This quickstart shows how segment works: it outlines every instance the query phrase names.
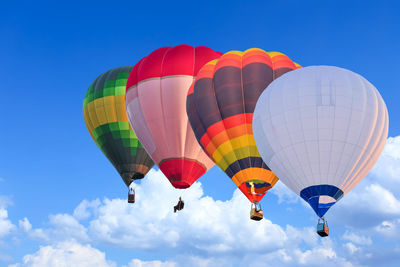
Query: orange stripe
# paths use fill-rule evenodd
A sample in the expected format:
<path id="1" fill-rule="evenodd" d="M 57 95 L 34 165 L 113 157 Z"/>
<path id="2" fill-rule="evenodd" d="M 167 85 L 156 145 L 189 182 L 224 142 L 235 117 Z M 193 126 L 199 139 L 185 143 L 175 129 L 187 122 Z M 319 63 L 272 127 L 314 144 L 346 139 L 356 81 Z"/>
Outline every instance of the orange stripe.
<path id="1" fill-rule="evenodd" d="M 217 62 L 218 62 L 218 60 L 214 60 L 205 64 L 199 71 L 197 75 L 197 77 L 196 82 L 198 79 L 205 78 L 213 78 L 214 74 L 214 70 Z"/>
<path id="2" fill-rule="evenodd" d="M 289 61 L 278 61 L 274 63 L 274 70 L 277 70 L 283 68 L 296 69 L 296 67 L 293 62 Z"/>
<path id="3" fill-rule="evenodd" d="M 279 54 L 273 54 L 271 57 L 272 62 L 274 63 L 278 61 L 291 61 L 290 58 L 283 54 L 278 52 L 275 52 Z M 273 51 L 272 53 L 274 53 Z"/>
<path id="4" fill-rule="evenodd" d="M 242 63 L 241 56 L 236 54 L 224 54 L 218 61 L 216 65 L 215 72 L 220 69 L 227 66 L 240 68 L 242 67 Z"/>
<path id="5" fill-rule="evenodd" d="M 273 187 L 279 179 L 278 179 L 272 171 L 267 170 L 263 168 L 251 167 L 253 168 L 250 168 L 244 169 L 237 173 L 232 177 L 232 180 L 236 180 L 239 184 L 238 186 L 242 185 L 241 184 L 254 179 L 261 180 L 270 184 L 272 188 Z"/>
<path id="6" fill-rule="evenodd" d="M 205 134 L 201 137 L 200 141 L 203 146 L 206 147 L 210 141 L 211 141 L 209 137 L 213 138 L 213 137 L 226 130 L 239 125 L 247 123 L 252 125 L 252 121 L 253 113 L 242 113 L 244 114 L 240 114 L 229 117 L 214 124 L 207 128 L 207 134 Z"/>
<path id="7" fill-rule="evenodd" d="M 271 67 L 272 67 L 272 61 L 270 55 L 266 52 L 262 50 L 249 50 L 248 52 L 246 51 L 242 58 L 243 64 L 241 65 L 245 66 L 252 63 L 263 63 Z"/>
<path id="8" fill-rule="evenodd" d="M 214 153 L 217 148 L 218 147 L 222 144 L 230 140 L 231 139 L 242 136 L 248 134 L 252 134 L 252 124 L 244 124 L 237 126 L 229 129 L 218 134 L 214 137 L 212 138 L 211 142 L 209 142 L 207 146 L 204 146 L 206 151 L 211 155 Z"/>

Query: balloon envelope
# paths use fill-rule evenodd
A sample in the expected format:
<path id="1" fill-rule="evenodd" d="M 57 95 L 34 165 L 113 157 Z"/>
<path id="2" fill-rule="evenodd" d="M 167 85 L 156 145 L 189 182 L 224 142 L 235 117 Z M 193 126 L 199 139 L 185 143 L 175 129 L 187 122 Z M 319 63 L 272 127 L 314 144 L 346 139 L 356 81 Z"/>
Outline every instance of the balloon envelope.
<path id="1" fill-rule="evenodd" d="M 200 71 L 187 96 L 187 114 L 198 141 L 206 152 L 214 161 L 233 181 L 248 198 L 252 202 L 258 202 L 265 194 L 278 180 L 261 158 L 256 147 L 252 130 L 252 119 L 256 101 L 264 89 L 276 78 L 287 72 L 300 67 L 286 56 L 277 52 L 266 52 L 260 49 L 254 48 L 244 52 L 232 51 L 223 55 L 218 59 L 207 63 Z"/>
<path id="2" fill-rule="evenodd" d="M 126 106 L 129 119 L 133 128 L 139 139 L 157 165 L 170 181 L 175 188 L 183 189 L 188 187 L 214 165 L 198 144 L 188 121 L 185 108 L 187 92 L 199 69 L 207 62 L 216 58 L 222 54 L 205 47 L 194 47 L 186 45 L 181 45 L 174 47 L 164 47 L 156 50 L 144 58 L 135 65 L 128 79 L 126 97 Z"/>
<path id="3" fill-rule="evenodd" d="M 124 97 L 127 80 L 132 67 L 128 66 L 113 69 L 102 74 L 90 85 L 85 96 L 83 107 L 83 115 L 87 128 L 93 139 L 119 173 L 127 186 L 134 180 L 142 178 L 155 165 L 138 140 L 129 123 L 125 109 Z"/>
<path id="4" fill-rule="evenodd" d="M 388 132 L 388 115 L 385 103 L 376 88 L 363 77 L 348 70 L 330 66 L 312 66 L 293 71 L 272 82 L 260 97 L 255 108 L 253 128 L 257 146 L 264 161 L 280 179 L 283 183 L 309 203 L 318 216 L 322 217 L 327 211 L 332 206 L 362 180 L 375 164 L 384 147 Z"/>

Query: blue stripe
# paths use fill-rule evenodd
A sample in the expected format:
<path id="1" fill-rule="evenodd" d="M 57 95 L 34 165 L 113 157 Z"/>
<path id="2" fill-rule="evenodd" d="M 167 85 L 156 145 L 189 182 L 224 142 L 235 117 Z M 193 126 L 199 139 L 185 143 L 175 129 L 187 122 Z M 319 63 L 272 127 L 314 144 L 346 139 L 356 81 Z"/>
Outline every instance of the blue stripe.
<path id="1" fill-rule="evenodd" d="M 329 209 L 332 206 L 342 197 L 343 197 L 343 191 L 335 186 L 331 185 L 324 184 L 322 185 L 316 185 L 305 188 L 300 192 L 300 196 L 309 203 L 309 204 L 314 210 L 319 217 L 322 217 Z M 319 203 L 319 197 L 325 195 L 334 198 L 336 202 L 328 203 Z"/>

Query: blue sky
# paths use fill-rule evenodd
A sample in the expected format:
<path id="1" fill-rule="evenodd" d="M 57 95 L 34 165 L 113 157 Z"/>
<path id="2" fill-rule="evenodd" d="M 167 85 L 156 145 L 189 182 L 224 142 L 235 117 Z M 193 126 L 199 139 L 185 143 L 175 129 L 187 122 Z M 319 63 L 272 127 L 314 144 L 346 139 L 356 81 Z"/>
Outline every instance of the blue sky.
<path id="1" fill-rule="evenodd" d="M 144 265 L 174 266 L 189 262 L 194 265 L 209 266 L 250 265 L 255 254 L 264 265 L 269 263 L 283 266 L 312 265 L 325 260 L 335 265 L 372 266 L 378 263 L 395 266 L 400 260 L 400 139 L 399 102 L 400 22 L 398 18 L 400 5 L 393 1 L 290 1 L 150 1 L 121 1 L 117 2 L 87 1 L 7 1 L 0 10 L 0 60 L 1 86 L 0 108 L 2 129 L 0 133 L 0 266 L 14 264 L 21 266 L 50 265 L 55 258 L 68 260 L 71 266 L 77 262 L 102 266 L 139 266 Z M 83 122 L 82 105 L 87 86 L 101 73 L 118 66 L 133 65 L 141 58 L 159 47 L 183 44 L 208 46 L 218 51 L 243 50 L 253 47 L 283 52 L 303 66 L 327 64 L 344 67 L 362 75 L 377 87 L 385 101 L 389 112 L 389 142 L 377 166 L 356 189 L 344 198 L 327 214 L 332 233 L 330 238 L 320 240 L 314 233 L 316 218 L 311 209 L 281 184 L 261 202 L 267 218 L 256 225 L 248 219 L 249 205 L 226 175 L 215 166 L 185 196 L 193 204 L 176 216 L 169 211 L 177 195 L 160 172 L 154 171 L 140 185 L 139 205 L 132 207 L 126 206 L 126 188 L 116 172 L 91 139 Z M 220 215 L 210 218 L 203 210 L 211 210 Z M 194 217 L 203 224 L 191 223 Z"/>

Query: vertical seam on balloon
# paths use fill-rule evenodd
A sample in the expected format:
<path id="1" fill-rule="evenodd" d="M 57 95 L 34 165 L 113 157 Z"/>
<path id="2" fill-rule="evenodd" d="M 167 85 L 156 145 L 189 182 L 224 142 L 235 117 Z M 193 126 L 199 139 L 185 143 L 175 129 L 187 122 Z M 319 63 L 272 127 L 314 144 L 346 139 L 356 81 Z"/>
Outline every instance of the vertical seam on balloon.
<path id="1" fill-rule="evenodd" d="M 271 60 L 273 75 L 273 81 L 274 81 L 276 76 L 275 73 L 275 62 L 273 61 L 273 57 L 269 54 L 273 52 L 269 52 L 267 53 Z M 280 145 L 280 147 L 281 149 L 275 153 L 276 155 L 281 152 L 283 152 L 285 148 Z M 271 118 L 272 119 L 272 115 L 270 107 L 271 107 L 270 102 L 268 105 L 268 109 Z M 285 169 L 285 173 L 288 173 L 287 168 L 280 164 L 280 167 Z M 296 184 L 300 185 L 297 180 L 298 179 L 291 179 L 296 181 Z M 283 111 L 282 115 L 285 116 Z M 271 120 L 271 124 L 272 124 L 272 120 Z M 283 102 L 283 97 L 282 100 Z M 287 126 L 286 129 L 287 131 Z M 286 154 L 285 157 L 286 159 Z M 290 162 L 289 160 L 288 162 Z M 288 131 L 287 132 L 288 134 Z M 279 177 L 278 178 L 279 180 Z"/>
<path id="2" fill-rule="evenodd" d="M 102 99 L 104 115 L 105 115 L 106 124 L 110 125 L 107 117 L 105 101 L 104 92 L 106 81 L 112 80 L 112 75 L 114 71 L 113 69 L 105 74 L 105 77 L 103 85 L 102 94 L 103 92 L 101 99 Z M 123 159 L 118 151 L 117 151 L 115 146 L 110 146 L 112 150 L 112 154 L 116 160 L 115 165 L 116 163 L 116 168 L 121 177 L 122 177 L 122 173 L 121 172 L 122 170 L 121 165 L 124 164 L 119 162 L 123 162 L 122 158 Z M 120 141 L 122 140 L 116 140 L 116 137 L 115 139 L 112 132 L 110 128 L 110 130 L 113 140 Z M 121 132 L 118 125 L 118 128 L 119 136 Z M 116 120 L 116 124 L 118 124 L 118 119 Z M 115 82 L 114 84 L 114 90 L 115 88 Z"/>
<path id="3" fill-rule="evenodd" d="M 369 165 L 369 163 L 377 160 L 380 154 L 381 153 L 377 153 L 377 152 L 382 144 L 381 140 L 384 133 L 384 127 L 381 126 L 378 130 L 378 133 L 376 138 L 374 139 L 378 140 L 374 143 L 374 147 L 370 150 L 369 156 L 365 157 L 367 158 L 363 164 L 353 176 L 352 179 L 346 182 L 343 187 L 345 188 L 342 190 L 348 192 L 362 180 L 358 178 L 360 177 L 365 177 L 368 173 L 370 170 L 366 169 L 365 167 Z"/>
<path id="4" fill-rule="evenodd" d="M 110 146 L 111 151 L 109 152 L 112 152 L 108 154 L 114 155 L 116 154 L 114 148 L 114 146 Z M 100 100 L 101 100 L 101 102 L 104 110 L 104 98 L 103 94 L 100 98 L 96 98 Z M 107 72 L 103 74 L 104 80 L 108 80 L 107 79 L 109 73 Z M 103 152 L 106 156 L 112 163 L 114 166 L 114 162 L 111 160 L 111 156 L 106 154 Z M 99 122 L 99 118 L 97 112 L 95 112 L 98 122 Z M 104 83 L 103 81 L 102 88 L 103 86 L 102 90 L 104 90 L 105 81 Z M 99 127 L 100 126 L 106 125 L 104 124 L 103 124 L 99 123 Z M 115 166 L 118 172 L 119 173 L 117 166 Z M 106 116 L 105 112 L 104 111 L 104 116 Z M 110 134 L 112 135 L 112 133 L 110 130 Z M 117 158 L 116 160 L 118 161 L 119 159 Z M 95 111 L 97 110 L 95 107 Z"/>
<path id="5" fill-rule="evenodd" d="M 133 158 L 131 154 L 132 149 L 130 145 L 130 142 L 131 138 L 129 135 L 129 146 L 125 147 L 123 143 L 124 141 L 123 137 L 122 136 L 122 131 L 120 128 L 118 116 L 117 112 L 122 112 L 121 116 L 121 120 L 125 111 L 126 114 L 125 104 L 124 102 L 118 104 L 115 100 L 117 99 L 114 99 L 114 109 L 116 114 L 118 126 L 119 130 L 121 134 L 120 136 L 120 140 L 122 147 L 124 147 L 127 149 L 123 149 L 125 155 L 125 159 L 122 163 L 122 170 L 120 171 L 125 171 L 129 172 L 128 183 L 131 183 L 133 180 L 133 176 L 136 172 L 136 168 L 135 167 L 137 160 L 137 152 Z M 114 95 L 116 98 L 116 92 L 118 77 L 118 73 L 115 78 L 114 91 Z M 125 165 L 129 166 L 128 167 L 128 170 L 125 170 Z M 130 130 L 128 126 L 128 131 Z M 137 151 L 137 147 L 136 150 Z"/>
<path id="6" fill-rule="evenodd" d="M 347 161 L 345 165 L 346 167 L 343 169 L 347 172 L 343 174 L 343 178 L 341 182 L 340 187 L 341 189 L 345 184 L 347 180 L 347 179 L 351 178 L 350 174 L 352 174 L 355 167 L 358 163 L 363 153 L 361 152 L 365 151 L 365 148 L 360 148 L 362 149 L 360 154 L 359 154 L 357 159 L 352 163 L 353 167 L 351 167 L 350 162 L 351 164 L 352 160 Z M 351 122 L 351 118 L 353 113 L 354 107 L 353 109 L 354 99 L 354 90 L 351 90 L 352 94 L 351 115 L 348 117 L 350 118 L 349 127 L 350 129 Z M 353 88 L 351 81 L 347 74 L 347 81 L 350 86 L 348 87 Z M 366 97 L 366 91 L 363 83 L 363 89 L 364 97 Z M 353 159 L 355 155 L 355 148 L 352 152 L 352 157 Z M 372 133 L 369 134 L 368 141 L 371 137 Z M 353 146 L 358 147 L 358 144 L 352 144 Z M 345 140 L 348 140 L 349 135 L 347 135 Z M 360 134 L 361 136 L 361 132 L 360 130 Z M 349 128 L 348 131 L 349 133 Z"/>
<path id="7" fill-rule="evenodd" d="M 120 175 L 121 175 L 120 171 L 118 167 L 117 163 L 119 160 L 119 159 L 116 152 L 115 151 L 114 146 L 110 146 L 108 150 L 108 153 L 109 155 L 106 154 L 106 151 L 105 151 L 98 145 L 106 157 L 111 163 L 115 168 L 119 174 Z M 94 108 L 94 113 L 98 122 L 99 122 L 99 126 L 98 127 L 105 125 L 100 123 L 99 118 L 97 114 L 97 110 L 98 109 Z M 108 77 L 110 72 L 105 72 L 107 73 L 103 73 L 100 77 L 103 78 L 104 76 L 104 80 L 107 80 Z M 102 100 L 103 110 L 105 106 L 104 103 L 104 95 L 103 95 L 99 98 L 94 97 L 95 100 L 100 99 Z M 95 90 L 98 87 L 96 86 L 101 86 L 98 82 L 100 79 L 96 82 Z M 102 87 L 103 92 L 104 90 L 104 88 L 105 82 L 103 82 Z M 115 158 L 116 160 L 117 161 L 113 161 L 112 158 Z M 112 135 L 112 132 L 111 131 L 108 133 Z M 104 114 L 106 116 L 105 111 Z M 114 157 L 111 156 L 114 155 Z"/>
<path id="8" fill-rule="evenodd" d="M 318 103 L 319 102 L 318 100 L 315 108 L 316 108 L 316 120 L 317 128 L 316 126 L 317 139 L 318 157 L 318 172 L 317 177 L 321 178 L 321 166 L 320 168 L 321 162 L 321 156 L 319 142 L 320 141 L 319 134 L 319 108 L 320 104 L 322 106 L 322 78 L 323 80 L 322 76 L 321 79 L 319 81 L 319 85 L 317 90 L 319 94 L 315 96 L 321 99 L 321 104 Z M 317 181 L 319 179 L 314 176 L 313 174 L 313 184 L 316 185 L 321 183 Z M 319 203 L 319 197 L 318 199 L 318 205 Z"/>
<path id="9" fill-rule="evenodd" d="M 182 156 L 184 159 L 186 147 L 186 143 L 188 136 L 188 132 L 191 128 L 191 126 L 188 118 L 187 121 L 185 136 Z M 192 82 L 193 84 L 196 73 L 195 75 L 195 68 L 196 60 L 195 62 L 196 56 L 196 47 L 193 47 L 193 67 L 192 74 L 193 80 Z M 193 170 L 194 164 L 191 164 L 190 171 L 186 172 L 189 174 L 189 177 Z M 182 171 L 184 170 L 185 160 L 183 160 L 182 163 Z M 199 150 L 196 154 L 194 153 L 193 152 L 193 156 L 196 155 L 196 159 L 197 159 L 199 155 Z M 202 149 L 198 143 L 197 150 Z M 186 107 L 185 105 L 185 109 L 184 111 L 187 117 Z M 187 99 L 187 91 L 189 90 L 190 86 L 186 92 L 186 98 L 184 99 Z"/>
<path id="10" fill-rule="evenodd" d="M 377 153 L 376 153 L 382 143 L 381 139 L 384 132 L 384 127 L 387 122 L 385 119 L 384 125 L 380 125 L 379 129 L 377 129 L 375 124 L 374 131 L 378 131 L 377 137 L 372 139 L 375 140 L 372 146 L 374 146 L 369 150 L 371 151 L 366 157 L 366 159 L 351 179 L 344 184 L 344 187 L 348 193 L 354 186 L 358 184 L 361 180 L 357 181 L 359 177 L 364 177 L 371 170 L 366 170 L 365 166 L 368 166 L 370 162 L 374 160 L 377 156 L 374 157 L 374 155 L 378 154 L 379 158 L 380 153 Z M 383 108 L 380 97 L 379 93 L 376 89 L 372 91 L 375 97 L 377 105 L 377 113 L 374 121 L 376 122 L 383 121 L 378 119 L 383 115 L 379 113 L 386 113 L 381 109 Z M 368 139 L 370 144 L 373 134 L 371 134 Z M 361 81 L 365 89 L 365 82 Z M 360 75 L 359 79 L 362 80 Z"/>
<path id="11" fill-rule="evenodd" d="M 343 178 L 344 178 L 340 186 L 342 187 L 346 187 L 349 182 L 355 178 L 355 176 L 358 172 L 357 166 L 363 162 L 360 163 L 361 158 L 362 160 L 363 155 L 367 149 L 370 144 L 371 138 L 373 134 L 371 131 L 367 139 L 367 146 L 365 147 L 361 147 L 361 150 L 356 161 L 354 162 L 352 166 L 353 166 Z M 362 86 L 362 90 L 364 98 L 365 99 L 369 96 L 368 95 L 365 85 L 360 77 L 357 77 L 359 82 Z M 375 97 L 375 105 L 378 110 L 379 108 L 378 99 L 377 99 L 375 94 L 373 94 Z M 363 120 L 362 126 L 364 126 L 365 118 L 366 120 L 365 112 L 363 112 Z M 357 140 L 359 141 L 363 128 L 361 128 L 361 130 L 358 136 Z M 365 101 L 364 100 L 364 105 L 363 109 L 365 110 L 367 106 L 366 105 Z M 376 114 L 375 117 L 374 121 L 376 121 L 378 114 Z M 354 102 L 354 98 L 352 98 L 352 102 Z M 354 145 L 358 147 L 358 144 L 354 144 Z M 353 157 L 355 152 L 356 151 L 353 151 Z M 369 128 L 373 127 L 371 125 Z"/>
<path id="12" fill-rule="evenodd" d="M 348 139 L 350 126 L 350 120 L 347 124 L 346 136 L 345 136 L 343 140 L 347 140 Z M 343 155 L 346 145 L 346 142 L 344 141 L 343 149 L 342 150 L 340 154 L 341 155 Z M 351 118 L 353 111 L 353 110 L 351 107 L 350 110 L 349 118 Z M 337 177 L 339 169 L 340 168 L 337 168 L 335 173 L 335 177 Z M 344 166 L 339 163 L 342 163 L 342 159 L 343 159 L 342 157 L 338 164 L 338 166 Z M 351 100 L 352 98 L 352 102 L 351 106 L 353 103 L 353 91 L 351 91 L 352 93 Z M 349 164 L 350 160 L 346 163 Z M 349 83 L 348 79 L 347 82 Z M 345 170 L 345 168 L 342 169 Z"/>
<path id="13" fill-rule="evenodd" d="M 295 188 L 300 188 L 302 189 L 306 187 L 307 186 L 303 183 L 305 182 L 298 182 L 303 180 L 302 179 L 291 179 L 291 181 L 294 181 L 293 186 Z M 302 124 L 300 123 L 302 131 L 303 136 L 303 140 L 305 140 L 304 129 Z M 307 152 L 307 156 L 310 162 L 308 150 L 305 142 L 304 141 L 304 145 Z M 307 181 L 311 181 L 309 177 L 305 175 L 305 173 L 302 165 L 302 169 L 304 173 L 305 177 L 307 177 Z M 288 174 L 287 170 L 286 171 Z M 300 164 L 300 161 L 299 162 Z"/>
<path id="14" fill-rule="evenodd" d="M 237 158 L 235 159 L 240 158 L 237 153 L 235 149 L 234 150 L 231 141 L 233 139 L 231 135 L 230 137 L 229 131 L 227 131 L 227 127 L 226 127 L 224 119 L 222 119 L 222 115 L 220 111 L 219 113 L 221 118 L 221 120 L 224 126 L 225 130 L 226 133 L 229 139 L 227 143 L 229 144 L 231 148 L 233 153 L 236 157 Z M 218 99 L 216 95 L 215 99 L 218 107 L 219 112 L 221 109 L 221 107 L 218 101 Z M 214 87 L 214 78 L 213 80 L 213 89 Z M 237 160 L 230 163 L 232 164 L 237 161 Z M 230 165 L 231 164 L 227 164 L 228 168 Z M 239 60 L 242 60 L 242 56 L 241 54 L 241 59 Z M 243 183 L 243 181 L 241 181 L 239 182 Z M 238 163 L 240 167 L 240 163 Z M 224 155 L 223 158 L 225 159 Z M 214 91 L 215 93 L 215 88 Z M 240 138 L 239 141 L 240 143 Z M 218 151 L 218 146 L 217 149 Z M 232 177 L 233 178 L 234 174 Z M 241 69 L 240 70 L 241 72 Z M 215 76 L 215 73 L 214 74 Z M 222 156 L 222 153 L 221 154 Z M 226 163 L 226 160 L 225 161 Z"/>
<path id="15" fill-rule="evenodd" d="M 306 152 L 306 156 L 308 160 L 307 162 L 308 164 L 308 169 L 312 176 L 312 169 L 310 165 L 311 160 L 310 159 L 310 155 L 307 144 L 305 136 L 304 126 L 303 123 L 300 123 L 301 127 L 301 131 L 302 131 L 304 147 Z M 306 173 L 304 169 L 303 168 L 304 174 L 306 176 L 304 176 L 308 184 L 306 184 L 304 180 L 304 182 L 297 183 L 299 189 L 299 193 L 298 193 L 300 196 L 300 191 L 305 188 L 309 186 L 312 182 L 310 175 L 306 175 Z M 299 109 L 301 121 L 302 120 L 301 109 L 300 111 Z M 298 89 L 298 93 L 299 91 L 301 89 Z M 297 191 L 296 189 L 295 193 Z M 301 182 L 301 179 L 300 180 Z"/>
<path id="16" fill-rule="evenodd" d="M 163 65 L 166 54 L 173 48 L 171 47 L 169 47 L 165 52 L 161 61 L 160 78 L 159 76 L 160 86 L 160 95 L 161 109 L 163 115 L 164 113 L 163 96 L 162 81 Z M 165 118 L 164 116 L 160 116 L 162 117 L 163 126 L 163 130 L 165 134 L 165 138 L 167 139 L 166 125 Z M 164 140 L 167 142 L 165 142 L 166 144 L 168 153 L 166 154 L 170 155 L 171 153 L 170 145 L 169 144 L 168 140 Z M 168 179 L 170 178 L 168 177 L 167 177 Z"/>
<path id="17" fill-rule="evenodd" d="M 140 143 L 130 124 L 129 119 L 127 117 L 129 136 L 132 132 L 134 134 L 134 138 L 133 139 L 130 135 L 129 138 L 129 146 L 127 151 L 129 152 L 128 158 L 131 158 L 132 163 L 130 163 L 130 168 L 134 167 L 134 170 L 130 169 L 130 172 L 132 177 L 130 177 L 133 183 L 133 175 L 138 172 L 138 167 L 136 167 L 140 164 L 144 164 L 145 158 L 142 157 L 142 154 L 139 154 L 139 149 Z M 137 141 L 136 152 L 134 158 L 131 154 L 132 152 L 132 148 L 130 143 L 132 139 Z M 121 105 L 122 109 L 125 113 L 125 114 L 127 118 L 126 105 L 125 107 L 126 104 L 124 100 L 120 105 Z M 128 73 L 130 73 L 131 72 L 133 67 L 131 66 Z M 127 80 L 124 84 L 125 89 L 126 88 Z M 126 94 L 126 90 L 124 90 L 124 98 Z M 143 175 L 145 174 L 144 172 Z"/>
<path id="18" fill-rule="evenodd" d="M 328 184 L 332 184 L 334 179 L 331 174 L 331 164 L 333 153 L 333 145 L 334 141 L 335 141 L 333 137 L 334 137 L 335 127 L 334 127 L 336 119 L 336 103 L 337 102 L 332 100 L 332 97 L 334 97 L 335 99 L 336 100 L 336 87 L 332 82 L 333 81 L 329 81 L 330 95 L 330 104 L 332 105 L 331 101 L 332 102 L 335 102 L 333 104 L 333 114 L 332 129 L 331 134 L 330 149 L 328 167 L 327 172 L 327 176 L 326 181 L 327 179 Z"/>
<path id="19" fill-rule="evenodd" d="M 290 134 L 287 121 L 286 118 L 285 112 L 283 112 L 283 116 L 285 117 L 285 122 L 287 123 L 284 123 L 285 128 L 290 140 L 292 145 L 286 146 L 286 147 L 281 149 L 282 152 L 286 150 L 287 151 L 286 149 L 290 147 L 293 147 L 293 144 L 295 144 Z M 297 170 L 292 164 L 292 163 L 290 160 L 286 162 L 291 165 L 291 169 L 293 170 Z M 294 149 L 296 157 L 296 158 L 299 163 L 300 163 L 298 156 L 295 150 Z M 281 93 L 282 97 L 282 107 L 284 103 L 284 98 L 282 94 Z M 298 179 L 290 179 L 296 181 L 297 184 Z M 297 171 L 296 171 L 294 175 L 298 175 Z M 285 166 L 286 172 L 287 173 L 289 173 L 286 168 Z M 286 151 L 285 154 L 285 158 L 288 159 L 286 156 Z M 292 178 L 294 178 L 293 176 Z"/>
<path id="20" fill-rule="evenodd" d="M 195 156 L 196 154 L 196 159 L 199 159 L 200 155 L 202 155 L 202 159 L 206 160 L 203 162 L 205 169 L 204 171 L 207 172 L 209 168 L 207 161 L 211 162 L 214 166 L 214 163 L 212 159 L 205 153 L 205 148 L 203 152 L 203 149 L 200 143 L 197 139 L 193 129 L 192 129 L 188 118 L 188 129 L 192 130 L 193 131 L 193 135 L 196 140 L 194 141 L 197 142 L 198 142 L 197 149 L 197 153 L 194 153 Z M 191 83 L 195 83 L 199 69 L 196 74 L 195 72 L 195 68 L 194 68 L 193 73 L 193 82 Z M 200 122 L 201 121 L 200 117 L 198 114 L 197 109 L 194 110 L 196 110 L 196 114 L 199 118 Z M 194 57 L 194 67 L 195 67 L 196 61 L 196 57 Z M 191 172 L 194 166 L 195 165 L 192 165 Z M 205 134 L 207 134 L 208 136 L 208 134 L 205 130 Z M 197 48 L 196 46 L 195 50 L 196 52 L 196 48 Z M 205 129 L 203 125 L 204 131 Z M 206 62 L 205 66 L 207 64 Z"/>
<path id="21" fill-rule="evenodd" d="M 214 152 L 216 151 L 221 154 L 222 158 L 220 159 L 223 160 L 225 162 L 226 166 L 229 166 L 228 162 L 227 162 L 220 152 L 219 152 L 218 147 L 214 141 L 211 137 L 208 132 L 208 128 L 213 125 L 208 125 L 208 127 L 206 127 L 206 123 L 203 120 L 202 115 L 201 117 L 199 113 L 199 117 L 205 131 L 205 133 L 209 138 L 210 142 L 214 145 L 216 149 Z M 213 73 L 211 80 L 212 91 L 211 91 L 214 95 L 215 102 L 218 109 L 218 113 L 221 120 L 222 122 L 222 117 L 219 111 L 219 108 L 218 103 L 216 97 L 214 82 L 215 70 L 217 63 L 212 67 L 214 68 L 212 73 Z M 217 164 L 212 156 L 213 155 L 210 155 L 211 159 Z M 195 101 L 196 110 L 197 112 L 197 101 Z M 217 62 L 223 57 L 221 56 L 218 60 Z M 197 91 L 195 89 L 194 91 L 197 95 Z M 215 124 L 214 122 L 213 126 Z M 204 149 L 206 149 L 205 146 Z"/>
<path id="22" fill-rule="evenodd" d="M 298 162 L 301 167 L 302 173 L 304 177 L 306 177 L 306 173 L 304 169 L 304 167 L 299 159 L 299 155 L 297 154 L 296 150 L 294 150 Z M 303 180 L 301 179 L 294 179 L 296 182 L 298 188 L 303 188 L 305 187 L 304 183 L 301 183 L 297 182 Z M 298 102 L 297 108 L 300 109 L 300 98 L 299 94 L 300 94 L 298 87 L 296 91 L 296 92 L 298 96 L 297 98 Z M 299 123 L 301 127 L 303 138 L 304 141 L 305 139 L 303 124 L 299 122 Z M 298 116 L 301 117 L 301 111 L 299 110 L 298 111 L 300 115 Z M 295 144 L 293 141 L 294 140 L 290 137 L 291 139 L 293 144 Z M 304 143 L 304 147 L 307 149 L 305 142 Z M 295 174 L 298 175 L 298 173 Z M 298 178 L 300 178 L 299 176 Z M 288 131 L 288 128 L 287 129 Z M 289 131 L 288 132 L 289 134 Z"/>
<path id="23" fill-rule="evenodd" d="M 152 134 L 149 129 L 146 121 L 145 120 L 144 115 L 142 111 L 143 110 L 141 100 L 139 93 L 139 81 L 136 81 L 136 85 L 132 85 L 135 86 L 136 86 L 138 103 L 140 112 L 144 123 L 144 127 L 146 127 L 147 134 L 148 133 L 149 133 L 151 138 L 152 138 Z M 136 76 L 138 77 L 139 72 L 141 69 L 143 65 L 143 63 L 147 57 L 147 56 L 138 62 L 139 66 L 138 67 L 136 70 Z M 152 155 L 148 153 L 146 149 L 145 150 L 148 155 L 153 162 L 154 165 L 155 163 L 158 167 L 158 162 L 157 162 L 154 160 Z M 153 154 L 156 152 L 157 148 L 157 147 L 154 142 L 152 142 L 155 148 Z M 125 102 L 126 107 L 127 109 L 126 100 Z M 138 136 L 138 141 L 140 141 L 139 137 Z M 130 122 L 129 118 L 128 116 L 129 124 Z M 131 124 L 132 130 L 133 128 Z M 137 137 L 136 133 L 135 134 Z"/>
<path id="24" fill-rule="evenodd" d="M 116 95 L 117 84 L 118 78 L 118 73 L 116 73 L 116 75 L 114 85 L 114 103 L 113 108 L 115 112 L 116 118 L 116 122 L 118 125 L 118 129 L 120 133 L 119 141 L 121 144 L 124 156 L 123 154 L 121 157 L 121 172 L 123 171 L 125 167 L 123 166 L 128 165 L 129 165 L 129 175 L 133 177 L 132 173 L 131 167 L 132 169 L 132 163 L 129 162 L 131 158 L 131 148 L 130 146 L 125 149 L 123 149 L 124 147 L 122 133 L 122 131 L 119 124 L 120 120 L 118 117 L 118 112 L 125 111 L 125 105 L 117 108 Z M 132 178 L 132 177 L 128 177 L 128 181 L 129 183 Z M 122 119 L 122 115 L 124 114 L 120 114 L 120 118 Z"/>
<path id="25" fill-rule="evenodd" d="M 243 56 L 245 55 L 246 51 L 245 51 L 241 57 L 240 60 L 241 66 L 240 70 L 241 78 L 241 84 L 240 82 L 241 87 L 242 95 L 243 115 L 245 120 L 245 124 L 244 125 L 246 130 L 247 138 L 246 138 L 248 143 L 249 142 L 247 146 L 248 153 L 248 157 L 249 165 L 248 169 L 251 169 L 253 166 L 251 162 L 251 152 L 249 144 L 250 144 L 248 129 L 247 125 L 247 121 L 245 99 L 243 74 Z M 240 164 L 241 161 L 239 161 L 239 165 L 241 170 L 247 169 L 242 167 Z M 247 179 L 243 182 L 246 182 L 251 179 L 254 179 L 254 177 L 250 177 L 250 179 Z M 243 147 L 242 144 L 241 147 Z M 255 201 L 254 198 L 253 201 Z M 254 112 L 253 110 L 253 112 L 252 115 Z"/>
<path id="26" fill-rule="evenodd" d="M 207 135 L 211 143 L 213 143 L 215 145 L 212 141 L 211 137 L 210 136 L 207 131 L 207 129 L 204 122 L 203 122 L 202 118 L 199 113 L 196 105 L 197 101 L 193 101 L 194 109 L 203 129 L 204 129 L 204 135 L 199 137 L 197 141 L 198 141 L 199 145 L 202 146 L 200 139 L 204 136 Z M 197 90 L 193 90 L 193 99 L 194 97 L 195 99 Z M 193 83 L 195 84 L 193 86 L 195 86 L 196 81 L 197 83 L 197 76 Z M 209 155 L 209 156 L 213 161 L 212 155 Z M 204 151 L 205 151 L 208 153 L 206 150 L 206 147 L 204 147 Z M 197 137 L 195 138 L 197 139 Z"/>

